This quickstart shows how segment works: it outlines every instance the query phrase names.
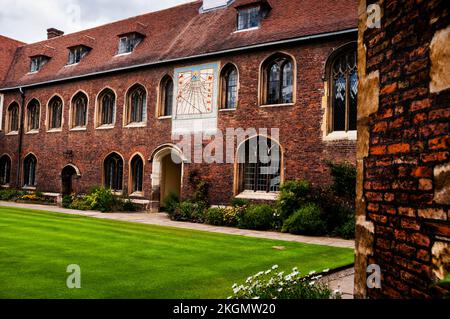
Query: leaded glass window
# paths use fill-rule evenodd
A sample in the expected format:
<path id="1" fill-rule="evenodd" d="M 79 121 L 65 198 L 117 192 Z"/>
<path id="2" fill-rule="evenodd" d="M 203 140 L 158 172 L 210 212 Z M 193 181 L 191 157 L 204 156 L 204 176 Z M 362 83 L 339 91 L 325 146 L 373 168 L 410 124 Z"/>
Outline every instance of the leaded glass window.
<path id="1" fill-rule="evenodd" d="M 69 54 L 68 61 L 68 65 L 79 63 L 84 56 L 88 54 L 91 49 L 88 47 L 82 45 L 74 47 L 70 48 L 69 49 Z"/>
<path id="2" fill-rule="evenodd" d="M 143 184 L 143 163 L 142 158 L 138 155 L 137 155 L 132 159 L 131 163 L 132 183 L 132 191 L 133 193 L 138 192 L 142 192 L 143 188 L 142 186 Z"/>
<path id="3" fill-rule="evenodd" d="M 72 105 L 73 127 L 77 128 L 81 128 L 86 126 L 87 114 L 87 105 L 88 101 L 87 96 L 83 93 L 80 92 L 73 98 Z"/>
<path id="4" fill-rule="evenodd" d="M 37 100 L 33 100 L 28 104 L 27 109 L 27 123 L 28 131 L 38 130 L 39 128 L 40 110 L 40 106 L 38 101 Z"/>
<path id="5" fill-rule="evenodd" d="M 55 97 L 50 101 L 49 106 L 49 125 L 50 129 L 57 129 L 61 128 L 62 124 L 62 101 L 59 97 Z"/>
<path id="6" fill-rule="evenodd" d="M 172 78 L 170 76 L 166 75 L 161 82 L 160 90 L 161 92 L 161 98 L 159 115 L 162 116 L 171 116 L 173 112 L 173 95 L 174 87 Z"/>
<path id="7" fill-rule="evenodd" d="M 146 98 L 146 92 L 144 88 L 140 86 L 136 86 L 130 90 L 129 97 L 128 123 L 136 123 L 143 122 L 144 118 Z"/>
<path id="8" fill-rule="evenodd" d="M 0 159 L 0 185 L 8 185 L 10 182 L 11 164 L 11 160 L 9 156 L 5 155 L 3 155 Z"/>
<path id="9" fill-rule="evenodd" d="M 293 94 L 294 74 L 293 63 L 289 58 L 285 57 L 280 57 L 282 58 L 277 58 L 267 63 L 265 69 L 267 85 L 266 100 L 266 104 L 284 104 L 293 102 Z"/>
<path id="10" fill-rule="evenodd" d="M 122 54 L 134 52 L 133 51 L 142 40 L 143 36 L 137 33 L 130 33 L 119 38 L 119 43 L 118 54 Z"/>
<path id="11" fill-rule="evenodd" d="M 349 131 L 356 130 L 357 106 L 358 81 L 357 68 L 356 50 L 352 49 L 344 52 L 336 57 L 332 65 L 330 74 L 331 76 L 331 107 L 332 123 L 331 131 Z"/>
<path id="12" fill-rule="evenodd" d="M 27 186 L 35 186 L 36 184 L 36 177 L 35 179 L 36 171 L 37 161 L 34 155 L 30 154 L 24 160 L 24 185 Z"/>
<path id="13" fill-rule="evenodd" d="M 261 16 L 260 12 L 260 8 L 259 6 L 255 6 L 253 7 L 243 8 L 238 10 L 238 23 L 237 30 L 243 30 L 258 27 L 260 24 Z"/>
<path id="14" fill-rule="evenodd" d="M 227 109 L 235 109 L 237 106 L 237 100 L 238 78 L 238 74 L 236 68 L 232 65 L 228 65 L 230 66 L 225 67 L 222 73 L 222 108 Z"/>
<path id="15" fill-rule="evenodd" d="M 19 106 L 18 104 L 14 102 L 8 108 L 8 131 L 11 132 L 17 132 L 19 128 Z"/>
<path id="16" fill-rule="evenodd" d="M 278 144 L 269 138 L 259 136 L 248 140 L 239 148 L 239 192 L 246 191 L 275 192 L 279 191 L 281 172 L 281 150 Z"/>
<path id="17" fill-rule="evenodd" d="M 100 112 L 99 117 L 100 121 L 100 125 L 110 125 L 114 124 L 115 102 L 115 95 L 111 90 L 107 89 L 107 90 L 103 92 L 100 96 L 99 100 L 100 104 Z"/>
<path id="18" fill-rule="evenodd" d="M 122 191 L 123 166 L 123 161 L 121 157 L 116 153 L 112 153 L 105 159 L 104 166 L 104 186 L 114 191 Z"/>

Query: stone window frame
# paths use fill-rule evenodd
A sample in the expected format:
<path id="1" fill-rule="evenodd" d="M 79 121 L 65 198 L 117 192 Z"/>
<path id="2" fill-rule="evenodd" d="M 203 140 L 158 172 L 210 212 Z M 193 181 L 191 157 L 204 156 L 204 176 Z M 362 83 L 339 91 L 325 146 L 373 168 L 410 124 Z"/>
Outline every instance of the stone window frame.
<path id="1" fill-rule="evenodd" d="M 279 195 L 279 191 L 271 192 L 261 191 L 257 191 L 241 190 L 240 183 L 241 185 L 241 180 L 240 176 L 241 172 L 241 168 L 239 163 L 238 158 L 240 154 L 240 148 L 244 146 L 247 142 L 254 138 L 266 138 L 277 144 L 279 148 L 281 157 L 280 160 L 280 170 L 279 174 L 280 180 L 280 185 L 284 182 L 285 178 L 285 150 L 279 141 L 275 139 L 270 136 L 261 134 L 257 134 L 247 138 L 238 145 L 237 145 L 236 149 L 234 165 L 233 192 L 234 196 L 238 198 L 250 199 L 261 200 L 268 200 L 272 201 L 277 199 Z"/>
<path id="2" fill-rule="evenodd" d="M 239 101 L 240 79 L 240 73 L 238 68 L 236 64 L 231 62 L 226 62 L 223 66 L 220 71 L 219 92 L 219 111 L 232 111 L 237 109 L 239 105 Z M 236 106 L 232 108 L 227 107 L 228 81 L 228 77 L 231 69 L 234 69 L 236 72 L 237 81 L 236 88 Z"/>
<path id="3" fill-rule="evenodd" d="M 138 152 L 136 152 L 132 154 L 128 163 L 129 168 L 128 185 L 128 191 L 130 195 L 130 196 L 137 197 L 144 197 L 144 185 L 145 177 L 144 179 L 145 173 L 145 158 L 142 153 Z M 135 192 L 133 189 L 134 185 L 133 167 L 132 166 L 133 160 L 137 157 L 141 158 L 142 164 L 142 191 Z"/>
<path id="4" fill-rule="evenodd" d="M 46 110 L 46 123 L 47 133 L 57 132 L 61 132 L 63 128 L 64 124 L 64 112 L 65 104 L 64 100 L 62 96 L 58 94 L 54 94 L 48 101 L 47 103 Z M 52 120 L 51 108 L 51 104 L 53 100 L 59 98 L 61 102 L 61 123 L 60 127 L 53 128 L 51 125 L 50 121 Z"/>
<path id="5" fill-rule="evenodd" d="M 262 60 L 260 64 L 259 71 L 258 99 L 258 107 L 269 107 L 290 106 L 294 106 L 296 102 L 297 98 L 297 80 L 298 76 L 297 65 L 297 61 L 293 55 L 284 51 L 277 51 L 279 52 L 272 53 Z M 275 60 L 280 58 L 289 59 L 292 64 L 293 87 L 292 90 L 292 102 L 288 103 L 271 104 L 267 103 L 268 87 L 267 76 L 268 70 L 268 66 Z"/>
<path id="6" fill-rule="evenodd" d="M 86 91 L 82 90 L 77 90 L 72 96 L 70 100 L 69 113 L 70 132 L 71 131 L 83 131 L 87 130 L 87 127 L 89 119 L 89 107 L 90 101 L 89 96 Z M 86 105 L 85 124 L 82 126 L 75 126 L 76 116 L 76 110 L 75 99 L 79 97 L 80 95 L 84 95 L 86 99 Z"/>
<path id="7" fill-rule="evenodd" d="M 356 51 L 357 47 L 357 42 L 353 41 L 341 45 L 334 49 L 329 55 L 326 61 L 323 75 L 324 87 L 324 101 L 325 105 L 323 107 L 325 111 L 323 125 L 322 129 L 324 134 L 323 133 L 323 138 L 325 141 L 344 140 L 352 140 L 356 141 L 357 137 L 357 130 L 335 131 L 334 132 L 332 128 L 333 118 L 332 97 L 333 98 L 332 92 L 333 86 L 331 79 L 332 74 L 331 69 L 333 65 L 337 58 L 339 58 L 342 53 L 347 53 L 353 49 Z"/>
<path id="8" fill-rule="evenodd" d="M 125 160 L 123 156 L 120 152 L 116 151 L 111 151 L 103 158 L 102 163 L 102 174 L 101 172 L 102 180 L 102 184 L 105 188 L 109 187 L 105 185 L 106 181 L 106 174 L 105 176 L 106 169 L 105 165 L 108 158 L 114 154 L 119 155 L 117 156 L 121 158 L 122 163 L 121 190 L 117 189 L 115 190 L 111 189 L 111 190 L 114 195 L 119 195 L 117 196 L 123 195 L 124 191 L 124 186 L 125 182 L 123 176 L 124 176 Z"/>
<path id="9" fill-rule="evenodd" d="M 172 119 L 173 115 L 174 107 L 174 103 L 173 98 L 174 100 L 175 92 L 173 91 L 172 93 L 172 111 L 170 115 L 166 115 L 165 112 L 166 105 L 167 87 L 166 87 L 169 81 L 172 81 L 172 91 L 173 89 L 174 91 L 174 80 L 172 75 L 168 73 L 167 73 L 162 76 L 158 86 L 158 97 L 157 102 L 156 115 L 158 119 Z"/>
<path id="10" fill-rule="evenodd" d="M 26 134 L 35 134 L 39 133 L 41 125 L 42 112 L 41 107 L 41 103 L 38 98 L 32 98 L 27 104 L 25 111 L 25 119 L 24 117 L 25 122 L 25 126 Z M 31 128 L 30 117 L 30 107 L 32 103 L 36 103 L 37 105 L 38 110 L 39 114 L 38 119 L 38 127 L 36 128 Z"/>
<path id="11" fill-rule="evenodd" d="M 8 106 L 6 109 L 5 126 L 5 131 L 6 135 L 17 135 L 19 134 L 20 126 L 20 116 L 21 108 L 19 103 L 15 100 L 13 100 Z M 12 130 L 11 128 L 12 116 L 11 112 L 11 108 L 17 106 L 17 130 Z"/>
<path id="12" fill-rule="evenodd" d="M 147 108 L 148 100 L 148 91 L 146 87 L 142 84 L 138 82 L 136 82 L 127 89 L 125 94 L 124 101 L 125 101 L 123 111 L 123 127 L 128 128 L 145 127 L 147 126 L 148 116 Z M 138 90 L 141 89 L 144 91 L 144 99 L 142 109 L 142 121 L 136 122 L 132 122 L 130 116 L 131 118 L 131 109 L 132 105 L 131 96 L 135 90 Z"/>
<path id="13" fill-rule="evenodd" d="M 7 183 L 2 183 L 0 179 L 0 186 L 5 188 L 9 187 L 11 182 L 12 164 L 12 159 L 10 155 L 6 153 L 5 153 L 0 156 L 0 164 L 2 160 L 4 157 L 8 158 L 9 164 L 8 179 L 7 177 L 8 181 Z M 4 172 L 0 172 L 0 175 L 4 174 L 2 173 Z"/>
<path id="14" fill-rule="evenodd" d="M 3 113 L 4 99 L 4 95 L 0 93 L 0 133 L 3 129 Z"/>
<path id="15" fill-rule="evenodd" d="M 107 86 L 102 89 L 99 92 L 96 96 L 95 101 L 95 114 L 94 118 L 95 128 L 98 129 L 113 129 L 115 126 L 116 121 L 117 117 L 117 95 L 116 91 L 112 88 L 108 86 Z M 102 105 L 101 100 L 103 97 L 108 91 L 112 92 L 112 93 L 114 97 L 113 116 L 113 120 L 111 124 L 102 124 L 101 120 L 102 114 Z"/>
<path id="16" fill-rule="evenodd" d="M 23 164 L 23 168 L 22 187 L 23 189 L 27 189 L 32 190 L 36 189 L 37 183 L 37 179 L 36 174 L 37 170 L 38 162 L 37 156 L 32 152 L 30 152 L 24 157 Z M 27 179 L 26 175 L 27 169 L 27 160 L 30 158 L 34 158 L 35 161 L 33 174 L 34 184 L 30 185 L 26 183 Z"/>

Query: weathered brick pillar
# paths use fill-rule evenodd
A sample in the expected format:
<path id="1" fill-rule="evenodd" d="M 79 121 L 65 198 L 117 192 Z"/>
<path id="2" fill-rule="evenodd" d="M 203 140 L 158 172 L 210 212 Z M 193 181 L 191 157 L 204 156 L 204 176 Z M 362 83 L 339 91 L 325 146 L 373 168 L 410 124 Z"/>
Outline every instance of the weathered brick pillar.
<path id="1" fill-rule="evenodd" d="M 358 173 L 357 196 L 357 225 L 355 279 L 355 296 L 361 298 L 406 298 L 439 296 L 447 291 L 434 285 L 450 272 L 450 159 L 449 155 L 450 91 L 450 18 L 446 0 L 422 1 L 416 0 L 400 1 L 388 0 L 370 3 L 360 0 L 359 15 L 358 67 L 360 82 L 358 98 L 358 138 L 357 159 Z M 381 272 L 381 288 L 367 288 L 367 266 L 371 264 L 379 265 Z M 377 8 L 367 11 L 369 3 L 379 5 L 381 22 L 379 29 L 372 18 Z"/>

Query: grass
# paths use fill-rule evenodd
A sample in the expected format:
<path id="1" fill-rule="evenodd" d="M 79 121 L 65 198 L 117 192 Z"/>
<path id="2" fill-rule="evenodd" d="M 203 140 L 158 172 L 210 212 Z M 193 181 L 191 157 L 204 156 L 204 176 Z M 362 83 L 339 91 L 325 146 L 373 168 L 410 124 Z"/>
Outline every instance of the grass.
<path id="1" fill-rule="evenodd" d="M 193 298 L 226 298 L 231 292 L 233 282 L 242 282 L 250 275 L 278 264 L 281 270 L 289 270 L 296 265 L 304 273 L 342 266 L 353 262 L 353 249 L 348 249 L 245 237 L 99 219 L 24 209 L 0 207 L 0 298 Z M 67 289 L 66 284 L 67 275 L 66 270 L 69 264 L 78 264 L 81 268 L 81 289 Z M 277 250 L 272 247 L 285 246 L 285 250 Z"/>

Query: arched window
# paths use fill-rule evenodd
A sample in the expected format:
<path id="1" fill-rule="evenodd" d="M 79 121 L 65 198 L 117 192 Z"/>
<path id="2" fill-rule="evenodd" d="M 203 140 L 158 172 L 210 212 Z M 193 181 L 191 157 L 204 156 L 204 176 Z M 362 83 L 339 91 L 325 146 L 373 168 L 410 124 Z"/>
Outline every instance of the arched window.
<path id="1" fill-rule="evenodd" d="M 72 112 L 71 116 L 72 118 L 72 122 L 71 127 L 74 128 L 81 128 L 86 127 L 87 117 L 87 108 L 88 100 L 87 96 L 83 92 L 79 92 L 73 97 L 72 102 Z"/>
<path id="2" fill-rule="evenodd" d="M 161 82 L 160 87 L 160 91 L 161 93 L 160 97 L 159 116 L 172 116 L 173 110 L 173 93 L 174 87 L 172 78 L 170 76 L 166 75 Z"/>
<path id="3" fill-rule="evenodd" d="M 27 131 L 39 130 L 40 110 L 40 106 L 39 102 L 35 99 L 31 100 L 33 101 L 30 101 L 27 107 Z"/>
<path id="4" fill-rule="evenodd" d="M 58 129 L 62 127 L 62 113 L 63 103 L 60 97 L 56 96 L 50 100 L 49 105 L 49 119 L 48 117 L 49 124 L 49 128 L 52 129 Z"/>
<path id="5" fill-rule="evenodd" d="M 105 159 L 104 164 L 104 186 L 114 191 L 122 191 L 123 167 L 123 161 L 120 155 L 116 153 L 112 153 Z"/>
<path id="6" fill-rule="evenodd" d="M 270 58 L 264 63 L 262 72 L 263 76 L 263 85 L 264 89 L 263 96 L 263 104 L 280 104 L 293 103 L 294 70 L 293 62 L 291 58 L 285 55 L 277 55 Z"/>
<path id="7" fill-rule="evenodd" d="M 19 129 L 19 105 L 15 102 L 13 102 L 8 108 L 8 132 L 17 132 Z"/>
<path id="8" fill-rule="evenodd" d="M 142 192 L 143 188 L 143 162 L 142 158 L 138 155 L 135 155 L 131 161 L 131 176 L 132 190 L 131 188 L 132 193 L 137 193 Z"/>
<path id="9" fill-rule="evenodd" d="M 98 123 L 101 127 L 101 125 L 113 125 L 115 121 L 115 99 L 116 101 L 115 95 L 113 91 L 109 89 L 105 89 L 99 96 L 98 101 L 99 106 L 98 113 Z"/>
<path id="10" fill-rule="evenodd" d="M 330 94 L 330 113 L 331 119 L 329 127 L 330 127 L 330 132 L 339 131 L 352 131 L 356 130 L 357 107 L 358 79 L 357 72 L 357 64 L 356 49 L 354 45 L 346 46 L 346 47 L 333 56 L 329 72 Z"/>
<path id="11" fill-rule="evenodd" d="M 37 162 L 35 155 L 30 154 L 25 157 L 24 162 L 24 186 L 32 187 L 36 185 L 36 177 L 35 179 Z"/>
<path id="12" fill-rule="evenodd" d="M 127 95 L 127 124 L 134 123 L 140 123 L 145 122 L 146 106 L 146 92 L 145 88 L 140 85 L 134 85 L 129 91 Z"/>
<path id="13" fill-rule="evenodd" d="M 237 70 L 235 66 L 230 64 L 230 65 L 225 66 L 221 73 L 221 84 L 222 88 L 221 97 L 221 107 L 224 109 L 235 109 L 237 106 L 237 101 L 238 79 L 238 74 Z"/>
<path id="14" fill-rule="evenodd" d="M 7 155 L 2 155 L 4 156 L 0 157 L 0 185 L 8 185 L 10 182 L 11 164 L 11 160 L 9 156 Z"/>
<path id="15" fill-rule="evenodd" d="M 238 174 L 239 184 L 239 192 L 247 191 L 272 192 L 277 192 L 279 188 L 281 176 L 281 149 L 278 143 L 269 138 L 258 136 L 248 140 L 239 147 L 238 154 L 238 158 L 239 170 Z"/>

